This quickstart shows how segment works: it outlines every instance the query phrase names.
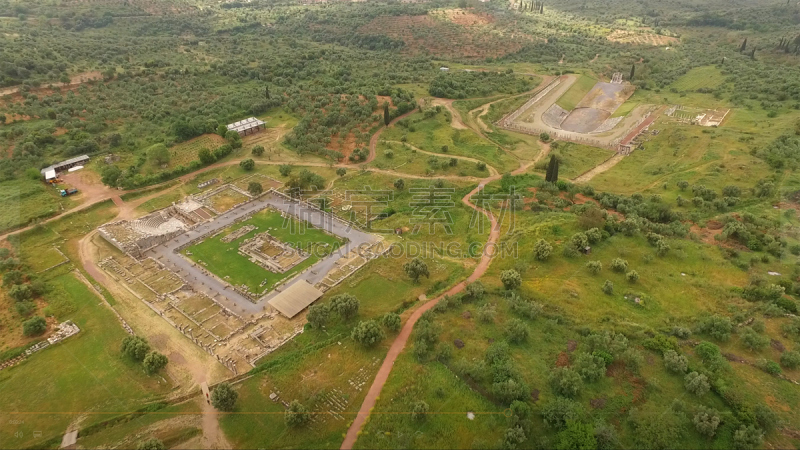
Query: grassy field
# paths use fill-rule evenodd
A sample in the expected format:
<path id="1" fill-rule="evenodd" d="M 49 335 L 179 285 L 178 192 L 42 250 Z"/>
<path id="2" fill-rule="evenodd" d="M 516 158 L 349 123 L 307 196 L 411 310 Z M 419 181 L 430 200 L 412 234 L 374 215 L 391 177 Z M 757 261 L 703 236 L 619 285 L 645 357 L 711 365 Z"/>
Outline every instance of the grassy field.
<path id="1" fill-rule="evenodd" d="M 766 334 L 793 349 L 799 345 L 781 338 L 779 328 L 788 318 L 762 318 L 756 306 L 738 297 L 731 288 L 747 284 L 748 274 L 726 260 L 719 248 L 687 240 L 670 239 L 671 251 L 666 257 L 654 257 L 654 251 L 643 237 L 616 236 L 592 247 L 592 255 L 569 258 L 561 255 L 561 246 L 578 228 L 573 215 L 558 212 L 519 216 L 514 234 L 502 239 L 518 243 L 520 258 L 497 258 L 482 280 L 491 294 L 483 301 L 452 307 L 434 317 L 442 330 L 437 348 L 451 346 L 453 356 L 444 364 L 433 359 L 420 364 L 411 356 L 412 345 L 398 362 L 357 445 L 362 448 L 428 448 L 441 446 L 445 439 L 459 439 L 456 448 L 499 446 L 500 435 L 478 431 L 489 425 L 493 431 L 509 426 L 500 421 L 492 423 L 494 416 L 477 413 L 503 411 L 491 392 L 492 376 L 475 379 L 463 378 L 459 369 L 480 360 L 491 343 L 506 339 L 505 327 L 512 318 L 522 318 L 530 334 L 524 343 L 510 345 L 512 365 L 535 394 L 529 403 L 534 413 L 527 441 L 551 448 L 558 440 L 554 430 L 543 424 L 539 409 L 555 397 L 547 381 L 554 367 L 573 364 L 575 352 L 584 350 L 588 330 L 609 329 L 625 333 L 643 358 L 638 370 L 615 363 L 599 381 L 583 383 L 576 400 L 590 420 L 611 424 L 624 447 L 638 446 L 641 436 L 625 422 L 632 407 L 646 415 L 667 413 L 673 400 L 678 398 L 689 419 L 682 422 L 685 431 L 672 442 L 676 448 L 699 448 L 707 442 L 691 426 L 692 413 L 701 405 L 724 412 L 730 410 L 721 397 L 713 394 L 697 397 L 685 391 L 683 377 L 666 372 L 660 355 L 641 347 L 642 340 L 674 325 L 692 328 L 700 316 L 741 311 L 744 318 L 754 316 L 766 322 Z M 743 401 L 748 405 L 767 404 L 786 423 L 798 423 L 798 412 L 790 407 L 800 396 L 793 385 L 747 365 L 733 362 L 719 375 L 732 390 L 742 392 Z M 532 320 L 516 315 L 501 293 L 500 272 L 514 267 L 522 272 L 521 295 L 544 304 L 544 313 Z M 775 362 L 780 353 L 770 346 L 760 351 L 750 351 L 736 334 L 728 341 L 717 341 L 698 333 L 692 339 L 713 341 L 722 351 L 751 361 L 762 357 Z M 635 284 L 608 268 L 612 258 L 623 258 L 642 276 Z M 544 263 L 531 257 L 534 242 L 541 237 L 556 245 L 553 256 Z M 432 413 L 422 422 L 412 421 L 406 414 L 389 414 L 406 411 L 417 400 L 426 400 Z M 730 448 L 734 428 L 730 421 L 723 421 L 714 444 Z M 476 314 L 483 304 L 493 304 L 497 313 L 492 321 L 479 321 Z M 766 436 L 768 441 L 779 446 L 792 446 L 792 440 L 774 430 Z M 451 397 L 460 399 L 454 404 L 471 406 L 476 413 L 474 422 L 466 419 L 465 408 L 449 409 Z M 601 261 L 604 269 L 594 276 L 583 267 L 589 260 Z M 614 283 L 614 295 L 605 295 L 599 288 L 606 278 Z M 692 368 L 703 365 L 690 349 L 685 349 Z M 455 338 L 465 343 L 461 350 L 452 345 Z M 413 381 L 423 378 L 428 380 L 423 386 Z M 796 379 L 798 370 L 785 372 Z M 463 379 L 474 389 L 466 389 Z"/>
<path id="2" fill-rule="evenodd" d="M 457 130 L 450 127 L 449 113 L 444 111 L 428 119 L 424 119 L 422 113 L 416 113 L 409 117 L 409 128 L 398 126 L 386 130 L 381 137 L 386 140 L 397 141 L 402 141 L 404 136 L 408 143 L 418 148 L 445 156 L 442 147 L 447 144 L 448 150 L 447 154 L 471 157 L 483 161 L 496 168 L 501 172 L 517 168 L 518 164 L 497 146 L 483 139 L 472 131 L 467 129 Z"/>
<path id="3" fill-rule="evenodd" d="M 105 447 L 132 448 L 151 437 L 159 439 L 169 448 L 203 432 L 200 428 L 201 414 L 196 402 L 187 402 L 181 404 L 168 406 L 153 413 L 145 413 L 118 424 L 98 430 L 90 434 L 84 433 L 78 436 L 78 445 L 84 448 L 92 448 Z"/>
<path id="4" fill-rule="evenodd" d="M 234 413 L 222 417 L 220 424 L 228 439 L 238 448 L 339 448 L 344 433 L 358 408 L 395 334 L 387 331 L 387 338 L 374 348 L 364 349 L 350 339 L 350 328 L 360 320 L 375 319 L 388 312 L 399 312 L 404 320 L 417 304 L 417 298 L 422 294 L 433 295 L 466 275 L 464 268 L 458 263 L 442 259 L 426 259 L 432 275 L 415 284 L 404 274 L 401 267 L 406 258 L 382 258 L 371 262 L 364 268 L 325 294 L 319 302 L 326 302 L 333 296 L 343 293 L 351 293 L 360 301 L 358 317 L 345 323 L 335 318 L 323 331 L 306 327 L 305 332 L 261 360 L 256 375 L 236 387 L 240 395 L 238 405 Z M 314 413 L 314 421 L 310 426 L 293 429 L 285 425 L 283 404 L 268 399 L 271 392 L 279 392 L 281 401 L 298 400 Z M 326 400 L 334 397 L 346 407 L 334 410 Z M 252 433 L 253 428 L 263 432 Z"/>
<path id="5" fill-rule="evenodd" d="M 7 425 L 18 419 L 21 423 L 0 428 L 0 439 L 7 448 L 35 447 L 36 443 L 62 435 L 69 424 L 77 420 L 84 426 L 139 408 L 146 402 L 169 392 L 170 384 L 159 376 L 147 377 L 140 366 L 123 358 L 119 351 L 119 347 L 126 334 L 118 320 L 96 295 L 69 272 L 49 280 L 53 287 L 53 301 L 68 302 L 67 313 L 58 315 L 58 321 L 72 320 L 81 328 L 81 332 L 62 343 L 39 352 L 20 365 L 0 372 L 0 420 Z M 42 431 L 42 438 L 34 438 L 33 431 Z M 14 412 L 37 412 L 29 415 L 15 415 Z M 15 433 L 21 433 L 21 437 L 15 437 Z"/>
<path id="6" fill-rule="evenodd" d="M 257 214 L 251 218 L 230 227 L 221 234 L 184 249 L 182 253 L 194 261 L 202 264 L 219 277 L 225 279 L 235 286 L 246 285 L 251 292 L 258 294 L 268 291 L 277 283 L 292 276 L 317 262 L 322 254 L 323 247 L 316 248 L 316 245 L 329 244 L 328 251 L 341 244 L 340 240 L 318 229 L 305 227 L 302 234 L 298 233 L 300 223 L 293 218 L 291 224 L 285 222 L 279 212 L 265 211 Z M 307 251 L 311 248 L 311 255 L 306 259 L 285 273 L 275 273 L 267 270 L 238 253 L 239 244 L 246 239 L 268 230 L 271 235 L 285 243 Z M 228 243 L 220 241 L 228 234 L 246 225 L 254 225 L 258 228 L 235 240 Z"/>
<path id="7" fill-rule="evenodd" d="M 610 118 L 621 117 L 627 116 L 634 108 L 640 105 L 640 103 L 636 101 L 631 101 L 630 99 L 618 107 L 610 117 Z"/>
<path id="8" fill-rule="evenodd" d="M 644 149 L 635 151 L 611 169 L 595 177 L 589 184 L 602 191 L 626 193 L 655 191 L 660 190 L 663 183 L 673 186 L 680 180 L 685 180 L 693 184 L 698 183 L 710 188 L 719 190 L 726 185 L 732 184 L 747 188 L 752 186 L 755 181 L 768 175 L 770 171 L 766 164 L 748 153 L 748 146 L 739 140 L 742 131 L 729 121 L 727 126 L 717 129 L 671 123 L 668 118 L 662 117 L 650 128 L 663 130 L 660 134 L 644 144 Z"/>
<path id="9" fill-rule="evenodd" d="M 33 180 L 25 178 L 13 181 L 0 182 L 0 232 L 18 228 L 38 219 L 43 219 L 58 214 L 75 206 L 77 202 L 68 197 L 61 197 L 56 189 L 39 180 Z"/>
<path id="10" fill-rule="evenodd" d="M 556 102 L 557 105 L 568 111 L 572 111 L 584 96 L 590 92 L 598 80 L 586 75 L 578 75 L 578 79 L 573 84 Z"/>
<path id="11" fill-rule="evenodd" d="M 696 91 L 699 89 L 715 89 L 725 82 L 725 77 L 716 66 L 703 66 L 692 69 L 687 73 L 672 83 L 671 87 L 681 91 Z"/>
<path id="12" fill-rule="evenodd" d="M 217 134 L 204 134 L 198 137 L 176 145 L 168 149 L 170 156 L 168 168 L 173 168 L 181 165 L 188 166 L 191 161 L 198 159 L 198 154 L 199 150 L 205 148 L 212 151 L 226 143 L 225 139 Z"/>
<path id="13" fill-rule="evenodd" d="M 408 351 L 398 359 L 367 424 L 366 424 L 354 448 L 365 449 L 428 448 L 496 448 L 507 422 L 502 406 L 496 405 L 471 388 L 445 365 L 437 361 L 420 365 Z M 424 420 L 414 420 L 410 413 L 415 402 L 424 398 L 430 409 Z M 474 412 L 474 419 L 468 419 L 467 412 Z M 442 345 L 453 345 L 447 341 Z M 469 352 L 464 348 L 461 352 Z"/>
<path id="14" fill-rule="evenodd" d="M 559 171 L 559 177 L 566 179 L 571 179 L 580 175 L 614 155 L 615 151 L 606 149 L 602 149 L 569 142 L 559 142 L 556 150 L 550 152 L 560 158 Z M 537 164 L 536 170 L 543 174 L 547 163 L 550 159 L 546 158 Z"/>
<path id="15" fill-rule="evenodd" d="M 372 380 L 388 347 L 388 340 L 370 349 L 363 349 L 352 341 L 344 327 L 337 327 L 337 332 L 308 331 L 286 344 L 267 358 L 264 371 L 236 386 L 239 398 L 235 412 L 221 416 L 220 425 L 228 440 L 237 448 L 339 448 L 342 436 L 365 394 L 368 386 L 354 387 L 348 381 Z M 298 400 L 312 412 L 313 422 L 306 427 L 290 428 L 284 422 L 285 407 L 282 403 L 269 401 L 269 394 L 279 391 L 280 399 L 287 402 Z M 334 397 L 338 403 L 346 406 L 343 411 L 330 406 L 326 401 Z"/>
<path id="16" fill-rule="evenodd" d="M 434 180 L 406 179 L 404 189 L 396 190 L 393 184 L 397 178 L 381 174 L 356 172 L 348 175 L 336 181 L 331 197 L 343 199 L 347 191 L 358 191 L 366 188 L 391 193 L 391 199 L 385 203 L 380 202 L 373 206 L 372 215 L 385 210 L 393 213 L 389 216 L 371 223 L 372 231 L 392 235 L 397 228 L 405 230 L 400 241 L 408 245 L 422 246 L 432 244 L 438 246 L 457 245 L 455 252 L 466 249 L 471 242 L 485 242 L 488 229 L 481 230 L 475 223 L 471 223 L 475 216 L 473 210 L 463 205 L 460 199 L 474 188 L 474 182 L 455 182 L 451 180 L 443 180 L 441 187 L 453 191 L 443 193 L 440 200 L 451 204 L 442 206 L 442 212 L 436 219 L 443 219 L 438 225 L 434 224 L 432 235 L 430 222 L 417 220 L 424 216 L 421 207 L 413 205 L 415 195 L 421 195 L 411 190 L 437 188 Z M 364 223 L 365 207 L 353 208 L 349 211 L 342 211 L 340 206 L 334 206 L 333 212 L 346 219 Z M 451 226 L 451 233 L 447 232 L 443 226 L 444 222 Z M 419 224 L 419 230 L 415 233 L 412 228 Z"/>
<path id="17" fill-rule="evenodd" d="M 398 142 L 381 142 L 377 145 L 377 157 L 369 166 L 381 169 L 387 169 L 414 175 L 423 175 L 432 177 L 443 176 L 472 176 L 480 178 L 488 176 L 489 172 L 485 170 L 478 170 L 475 162 L 464 160 L 456 159 L 456 166 L 450 165 L 451 156 L 444 154 L 440 157 L 420 153 L 409 147 Z M 386 151 L 391 151 L 394 156 L 390 158 L 386 155 Z"/>

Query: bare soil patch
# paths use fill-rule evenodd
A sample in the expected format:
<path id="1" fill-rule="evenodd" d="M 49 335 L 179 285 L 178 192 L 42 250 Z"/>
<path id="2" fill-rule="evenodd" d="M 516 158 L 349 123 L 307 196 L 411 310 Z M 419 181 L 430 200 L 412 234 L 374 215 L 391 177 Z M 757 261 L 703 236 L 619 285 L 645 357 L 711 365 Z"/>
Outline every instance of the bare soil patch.
<path id="1" fill-rule="evenodd" d="M 482 13 L 473 13 L 472 8 L 466 9 L 457 8 L 455 9 L 449 9 L 441 11 L 437 14 L 456 24 L 464 26 L 475 26 L 486 25 L 494 22 L 494 18 L 488 14 Z"/>
<path id="2" fill-rule="evenodd" d="M 379 16 L 357 30 L 358 33 L 368 35 L 382 35 L 405 42 L 404 53 L 413 55 L 426 54 L 446 58 L 466 58 L 483 59 L 487 57 L 498 57 L 518 51 L 527 43 L 535 41 L 533 37 L 521 32 L 514 32 L 505 36 L 495 33 L 492 26 L 480 26 L 473 22 L 484 19 L 464 19 L 473 25 L 465 26 L 450 21 L 439 20 L 433 15 Z"/>

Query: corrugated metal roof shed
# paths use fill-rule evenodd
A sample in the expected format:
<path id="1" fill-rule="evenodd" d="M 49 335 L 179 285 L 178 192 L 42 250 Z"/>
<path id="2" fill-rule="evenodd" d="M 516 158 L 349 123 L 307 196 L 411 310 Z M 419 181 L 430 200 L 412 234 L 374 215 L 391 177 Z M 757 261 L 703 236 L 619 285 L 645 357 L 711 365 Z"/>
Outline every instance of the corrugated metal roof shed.
<path id="1" fill-rule="evenodd" d="M 269 304 L 275 308 L 282 314 L 288 318 L 292 318 L 305 308 L 323 295 L 323 293 L 304 280 L 299 280 L 270 300 Z"/>
<path id="2" fill-rule="evenodd" d="M 90 157 L 87 155 L 80 155 L 82 156 L 75 157 L 55 164 L 45 168 L 39 172 L 44 175 L 47 171 L 54 170 L 58 170 L 61 168 L 88 161 Z"/>
<path id="3" fill-rule="evenodd" d="M 266 123 L 254 117 L 252 117 L 227 125 L 227 129 L 241 133 L 247 130 L 258 128 L 262 126 L 266 125 Z"/>

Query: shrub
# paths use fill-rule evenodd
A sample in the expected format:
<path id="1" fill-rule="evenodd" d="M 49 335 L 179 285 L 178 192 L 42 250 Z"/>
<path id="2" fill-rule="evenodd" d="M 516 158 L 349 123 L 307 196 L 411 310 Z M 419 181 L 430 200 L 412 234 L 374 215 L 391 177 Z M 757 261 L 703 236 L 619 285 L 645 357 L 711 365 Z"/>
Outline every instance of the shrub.
<path id="1" fill-rule="evenodd" d="M 412 410 L 412 419 L 416 421 L 424 421 L 427 417 L 429 410 L 429 406 L 426 402 L 422 401 L 418 401 L 413 404 Z"/>
<path id="2" fill-rule="evenodd" d="M 484 323 L 493 323 L 496 314 L 496 310 L 493 304 L 487 304 L 480 307 L 477 313 L 478 320 Z"/>
<path id="3" fill-rule="evenodd" d="M 588 238 L 589 243 L 594 244 L 600 242 L 602 239 L 602 233 L 598 228 L 594 227 L 589 229 L 585 232 L 586 237 Z"/>
<path id="4" fill-rule="evenodd" d="M 513 269 L 501 271 L 500 279 L 504 286 L 506 290 L 512 290 L 518 288 L 521 284 L 521 278 L 520 273 Z"/>
<path id="5" fill-rule="evenodd" d="M 14 308 L 17 313 L 18 314 L 23 317 L 26 317 L 33 313 L 36 307 L 35 303 L 31 301 L 23 301 L 14 303 Z"/>
<path id="6" fill-rule="evenodd" d="M 309 308 L 307 316 L 307 320 L 311 327 L 319 329 L 325 326 L 330 318 L 330 307 L 326 304 L 317 304 L 310 307 Z"/>
<path id="7" fill-rule="evenodd" d="M 211 402 L 214 407 L 219 410 L 228 412 L 234 409 L 238 396 L 238 392 L 234 391 L 230 384 L 223 382 L 215 387 L 211 394 Z"/>
<path id="8" fill-rule="evenodd" d="M 23 322 L 23 332 L 24 336 L 28 337 L 37 336 L 43 334 L 46 330 L 47 326 L 46 321 L 43 317 L 36 316 Z"/>
<path id="9" fill-rule="evenodd" d="M 594 274 L 598 274 L 602 269 L 602 263 L 599 261 L 589 261 L 586 265 L 586 267 L 589 271 L 590 273 Z"/>
<path id="10" fill-rule="evenodd" d="M 800 352 L 796 351 L 786 351 L 781 354 L 780 361 L 782 366 L 788 369 L 794 369 L 800 367 Z"/>
<path id="11" fill-rule="evenodd" d="M 680 348 L 677 342 L 673 337 L 669 337 L 662 334 L 658 334 L 652 338 L 645 339 L 643 343 L 644 347 L 662 354 L 669 350 L 674 350 L 672 351 L 678 352 Z"/>
<path id="12" fill-rule="evenodd" d="M 713 409 L 701 407 L 693 417 L 693 422 L 697 431 L 702 435 L 710 437 L 714 436 L 721 421 L 719 416 L 719 412 Z"/>
<path id="13" fill-rule="evenodd" d="M 515 343 L 519 343 L 523 342 L 527 340 L 529 335 L 529 331 L 525 323 L 518 319 L 512 319 L 507 322 L 506 328 L 506 333 L 510 342 Z"/>
<path id="14" fill-rule="evenodd" d="M 722 367 L 725 363 L 725 361 L 718 346 L 712 343 L 704 341 L 694 347 L 694 353 L 702 360 L 704 364 L 712 370 L 716 370 Z"/>
<path id="15" fill-rule="evenodd" d="M 529 387 L 523 382 L 513 378 L 508 378 L 503 381 L 499 381 L 492 384 L 491 389 L 492 394 L 501 402 L 508 404 L 516 400 L 524 400 L 529 397 L 530 391 Z"/>
<path id="16" fill-rule="evenodd" d="M 139 443 L 136 448 L 138 450 L 166 450 L 166 446 L 164 445 L 162 441 L 156 438 L 150 438 L 146 440 Z"/>
<path id="17" fill-rule="evenodd" d="M 614 294 L 613 293 L 613 283 L 609 280 L 605 280 L 604 284 L 602 286 L 602 290 L 605 294 L 610 295 Z"/>
<path id="18" fill-rule="evenodd" d="M 686 356 L 678 354 L 675 350 L 667 350 L 664 354 L 664 362 L 666 369 L 672 372 L 679 373 L 685 373 L 688 368 L 688 359 Z"/>
<path id="19" fill-rule="evenodd" d="M 533 319 L 537 317 L 542 311 L 543 307 L 540 303 L 528 301 L 520 297 L 516 297 L 510 300 L 511 304 L 511 310 L 517 314 L 528 319 Z"/>
<path id="20" fill-rule="evenodd" d="M 421 259 L 416 257 L 410 261 L 406 262 L 403 266 L 404 271 L 415 283 L 419 282 L 420 277 L 424 276 L 428 279 L 430 275 L 429 270 L 427 264 Z"/>
<path id="21" fill-rule="evenodd" d="M 254 181 L 248 183 L 248 188 L 247 188 L 249 193 L 254 196 L 258 196 L 263 193 L 263 186 L 261 183 Z"/>
<path id="22" fill-rule="evenodd" d="M 287 164 L 283 164 L 279 166 L 279 171 L 280 175 L 284 177 L 288 177 L 292 171 L 293 170 L 293 166 Z"/>
<path id="23" fill-rule="evenodd" d="M 751 328 L 745 328 L 744 332 L 742 336 L 742 340 L 746 347 L 753 351 L 760 351 L 766 348 L 770 343 L 769 337 L 765 336 L 759 334 Z"/>
<path id="24" fill-rule="evenodd" d="M 771 375 L 775 376 L 779 375 L 782 371 L 779 364 L 773 361 L 760 361 L 756 363 L 762 370 Z"/>
<path id="25" fill-rule="evenodd" d="M 285 412 L 284 417 L 285 424 L 289 427 L 300 427 L 310 422 L 311 416 L 306 407 L 297 400 L 293 400 Z"/>
<path id="26" fill-rule="evenodd" d="M 9 289 L 8 294 L 11 298 L 18 302 L 22 302 L 31 298 L 32 296 L 32 291 L 30 285 L 24 284 L 18 284 L 14 285 Z"/>
<path id="27" fill-rule="evenodd" d="M 399 315 L 395 313 L 389 312 L 384 315 L 381 320 L 382 324 L 388 329 L 393 332 L 399 331 L 402 325 L 401 319 Z"/>
<path id="28" fill-rule="evenodd" d="M 251 151 L 252 155 L 257 156 L 261 156 L 264 154 L 265 150 L 265 148 L 264 147 L 260 145 L 257 145 L 253 147 Z"/>
<path id="29" fill-rule="evenodd" d="M 627 270 L 628 266 L 628 262 L 625 260 L 620 258 L 617 258 L 613 259 L 610 266 L 613 271 L 623 273 Z"/>
<path id="30" fill-rule="evenodd" d="M 546 425 L 551 428 L 560 429 L 564 429 L 569 421 L 579 420 L 583 414 L 581 405 L 575 401 L 562 397 L 556 396 L 550 400 L 541 407 L 540 413 Z"/>
<path id="31" fill-rule="evenodd" d="M 589 243 L 589 239 L 585 233 L 580 232 L 573 235 L 570 240 L 571 246 L 575 249 L 580 250 L 588 247 Z"/>
<path id="32" fill-rule="evenodd" d="M 248 159 L 240 161 L 239 165 L 243 170 L 248 171 L 252 171 L 255 167 L 255 163 L 253 159 Z"/>
<path id="33" fill-rule="evenodd" d="M 734 439 L 733 439 L 735 448 L 739 450 L 747 450 L 760 448 L 762 443 L 763 435 L 762 431 L 752 425 L 747 426 L 743 425 L 734 433 Z"/>
<path id="34" fill-rule="evenodd" d="M 547 260 L 550 256 L 552 252 L 553 248 L 550 243 L 543 239 L 539 239 L 536 243 L 534 247 L 534 257 L 538 260 L 543 261 Z"/>
<path id="35" fill-rule="evenodd" d="M 506 429 L 503 436 L 502 443 L 502 450 L 515 450 L 519 448 L 526 440 L 526 436 L 524 430 L 519 426 L 514 427 Z"/>
<path id="36" fill-rule="evenodd" d="M 357 298 L 350 294 L 340 294 L 332 297 L 330 304 L 330 309 L 338 314 L 344 321 L 355 317 L 358 313 L 360 303 Z"/>
<path id="37" fill-rule="evenodd" d="M 472 300 L 478 300 L 482 298 L 485 293 L 485 288 L 482 283 L 478 280 L 471 283 L 466 286 L 465 291 L 466 295 Z"/>
<path id="38" fill-rule="evenodd" d="M 629 282 L 634 283 L 638 281 L 639 279 L 639 275 L 637 271 L 633 270 L 630 271 L 626 273 L 626 278 Z"/>
<path id="39" fill-rule="evenodd" d="M 573 398 L 579 393 L 582 385 L 582 380 L 580 375 L 573 369 L 564 367 L 554 369 L 550 378 L 550 383 L 551 387 L 556 394 L 566 397 Z"/>
<path id="40" fill-rule="evenodd" d="M 569 421 L 566 428 L 558 433 L 557 437 L 558 441 L 554 449 L 558 450 L 591 449 L 596 449 L 598 444 L 595 435 L 593 426 L 584 422 L 574 421 Z"/>
<path id="41" fill-rule="evenodd" d="M 714 315 L 702 320 L 698 326 L 697 331 L 701 333 L 707 334 L 716 339 L 722 341 L 726 341 L 728 340 L 733 329 L 733 326 L 729 318 L 716 315 Z"/>
<path id="42" fill-rule="evenodd" d="M 143 361 L 150 350 L 150 347 L 146 340 L 138 336 L 127 336 L 123 341 L 121 350 L 124 355 L 136 361 Z"/>
<path id="43" fill-rule="evenodd" d="M 368 320 L 366 321 L 360 321 L 356 327 L 352 331 L 351 335 L 352 339 L 365 347 L 370 347 L 375 345 L 383 339 L 385 338 L 385 334 L 375 320 Z"/>
<path id="44" fill-rule="evenodd" d="M 698 396 L 702 396 L 706 394 L 710 389 L 710 385 L 708 379 L 706 375 L 695 372 L 691 372 L 684 378 L 685 384 L 685 388 L 690 392 Z"/>
<path id="45" fill-rule="evenodd" d="M 768 407 L 764 405 L 760 404 L 756 405 L 753 411 L 756 421 L 760 425 L 761 429 L 768 432 L 774 429 L 779 423 L 779 419 L 776 413 Z"/>
<path id="46" fill-rule="evenodd" d="M 605 375 L 606 371 L 606 360 L 602 357 L 584 352 L 582 352 L 576 358 L 574 366 L 584 381 L 589 382 L 597 381 Z"/>
<path id="47" fill-rule="evenodd" d="M 168 363 L 168 358 L 164 355 L 160 353 L 155 351 L 150 351 L 145 357 L 143 361 L 143 366 L 147 374 L 152 374 L 156 373 L 165 367 Z"/>

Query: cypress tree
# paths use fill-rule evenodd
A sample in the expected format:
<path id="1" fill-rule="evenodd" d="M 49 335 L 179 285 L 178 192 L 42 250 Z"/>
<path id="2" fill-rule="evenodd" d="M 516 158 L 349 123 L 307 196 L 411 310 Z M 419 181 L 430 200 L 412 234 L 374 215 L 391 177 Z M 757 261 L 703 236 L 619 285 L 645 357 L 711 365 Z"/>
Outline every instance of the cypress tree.
<path id="1" fill-rule="evenodd" d="M 755 59 L 755 54 L 756 50 L 755 46 L 752 50 L 751 55 L 750 55 L 753 60 Z"/>
<path id="2" fill-rule="evenodd" d="M 740 48 L 740 53 L 745 51 L 746 49 L 747 42 L 747 38 L 745 38 Z"/>
<path id="3" fill-rule="evenodd" d="M 557 183 L 558 179 L 559 163 L 558 159 L 554 159 L 554 167 L 551 175 L 552 181 L 552 183 Z"/>
<path id="4" fill-rule="evenodd" d="M 266 99 L 270 100 L 270 95 L 268 87 L 265 87 L 265 95 Z"/>
<path id="5" fill-rule="evenodd" d="M 630 76 L 629 80 L 632 81 L 634 77 L 635 73 L 635 64 L 632 64 L 631 70 L 630 72 Z"/>
<path id="6" fill-rule="evenodd" d="M 391 120 L 390 118 L 389 105 L 387 101 L 385 104 L 384 102 L 384 121 L 386 126 L 388 126 Z"/>

